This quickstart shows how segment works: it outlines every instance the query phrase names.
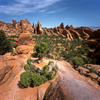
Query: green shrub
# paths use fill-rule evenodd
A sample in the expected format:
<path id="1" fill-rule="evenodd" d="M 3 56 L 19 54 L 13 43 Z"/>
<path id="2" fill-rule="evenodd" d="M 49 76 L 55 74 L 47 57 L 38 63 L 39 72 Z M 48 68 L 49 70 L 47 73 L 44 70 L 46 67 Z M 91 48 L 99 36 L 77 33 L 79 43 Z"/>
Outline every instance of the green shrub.
<path id="1" fill-rule="evenodd" d="M 37 57 L 37 53 L 33 53 L 32 55 L 33 57 Z"/>
<path id="2" fill-rule="evenodd" d="M 27 64 L 25 64 L 24 67 L 25 71 L 29 71 L 30 66 Z"/>
<path id="3" fill-rule="evenodd" d="M 49 71 L 49 65 L 45 65 L 43 68 L 43 71 Z"/>
<path id="4" fill-rule="evenodd" d="M 10 41 L 8 40 L 5 34 L 1 29 L 0 32 L 0 55 L 2 55 L 8 52 L 12 52 L 13 51 L 12 48 Z"/>
<path id="5" fill-rule="evenodd" d="M 36 71 L 37 68 L 35 64 L 33 67 Z"/>
<path id="6" fill-rule="evenodd" d="M 48 64 L 49 65 L 55 62 L 52 61 L 49 61 Z"/>
<path id="7" fill-rule="evenodd" d="M 81 66 L 84 64 L 83 58 L 79 57 L 75 57 L 75 59 L 74 57 L 72 61 L 74 65 Z"/>
<path id="8" fill-rule="evenodd" d="M 22 84 L 26 87 L 30 86 L 31 82 L 31 78 L 32 74 L 29 72 L 23 72 L 20 77 L 20 80 Z"/>
<path id="9" fill-rule="evenodd" d="M 28 59 L 27 60 L 27 64 L 31 65 L 31 62 L 34 62 L 34 60 L 30 58 Z"/>
<path id="10" fill-rule="evenodd" d="M 47 43 L 43 42 L 40 42 L 36 44 L 33 50 L 34 50 L 39 58 L 39 59 L 43 59 L 41 58 L 44 57 L 48 50 L 48 47 Z"/>
<path id="11" fill-rule="evenodd" d="M 46 56 L 49 58 L 53 59 L 55 58 L 51 55 Z"/>
<path id="12" fill-rule="evenodd" d="M 52 80 L 54 77 L 55 76 L 52 71 L 48 73 L 47 76 L 48 80 Z"/>
<path id="13" fill-rule="evenodd" d="M 57 70 L 54 66 L 52 70 L 56 73 L 57 73 Z"/>
<path id="14" fill-rule="evenodd" d="M 58 53 L 60 49 L 61 48 L 57 48 L 55 52 L 57 52 Z M 58 45 L 57 44 L 57 46 L 58 46 Z"/>
<path id="15" fill-rule="evenodd" d="M 40 74 L 35 72 L 35 74 L 34 72 L 32 76 L 31 80 L 32 78 L 32 83 L 34 86 L 38 86 L 44 83 L 48 80 L 45 76 L 41 75 Z"/>

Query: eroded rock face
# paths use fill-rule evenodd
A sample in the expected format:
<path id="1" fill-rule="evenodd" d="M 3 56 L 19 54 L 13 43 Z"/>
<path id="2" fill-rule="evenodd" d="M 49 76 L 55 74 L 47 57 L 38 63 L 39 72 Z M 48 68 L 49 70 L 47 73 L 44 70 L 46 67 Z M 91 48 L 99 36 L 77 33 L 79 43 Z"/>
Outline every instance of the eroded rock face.
<path id="1" fill-rule="evenodd" d="M 18 39 L 17 40 L 17 44 L 20 45 L 26 45 L 33 44 L 33 39 L 31 34 L 29 33 L 31 32 L 27 32 L 25 33 L 21 33 Z"/>
<path id="2" fill-rule="evenodd" d="M 0 71 L 0 99 L 3 100 L 5 99 L 1 99 L 5 93 L 5 92 L 9 91 L 6 89 L 8 89 L 15 77 L 22 68 L 23 66 L 23 61 L 20 59 L 16 58 L 12 56 L 10 56 L 12 55 L 8 53 L 8 54 L 3 55 L 5 56 L 0 56 L 0 66 L 1 64 Z"/>

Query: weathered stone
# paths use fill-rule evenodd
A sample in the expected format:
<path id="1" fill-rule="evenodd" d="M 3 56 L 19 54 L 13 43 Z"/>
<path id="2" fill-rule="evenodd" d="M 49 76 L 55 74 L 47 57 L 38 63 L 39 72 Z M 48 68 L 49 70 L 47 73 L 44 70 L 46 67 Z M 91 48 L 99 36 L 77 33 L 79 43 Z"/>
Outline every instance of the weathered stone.
<path id="1" fill-rule="evenodd" d="M 78 67 L 78 69 L 79 73 L 84 75 L 87 76 L 88 76 L 89 70 L 85 68 L 81 67 Z"/>
<path id="2" fill-rule="evenodd" d="M 16 48 L 16 52 L 19 54 L 26 54 L 30 52 L 31 51 L 33 51 L 33 46 L 23 45 L 18 46 Z"/>
<path id="3" fill-rule="evenodd" d="M 94 80 L 98 78 L 98 77 L 99 76 L 94 73 L 90 73 L 88 74 L 92 80 Z"/>
<path id="4" fill-rule="evenodd" d="M 33 39 L 31 34 L 29 33 L 31 32 L 27 32 L 25 33 L 21 33 L 17 41 L 17 45 L 24 45 L 33 44 Z"/>

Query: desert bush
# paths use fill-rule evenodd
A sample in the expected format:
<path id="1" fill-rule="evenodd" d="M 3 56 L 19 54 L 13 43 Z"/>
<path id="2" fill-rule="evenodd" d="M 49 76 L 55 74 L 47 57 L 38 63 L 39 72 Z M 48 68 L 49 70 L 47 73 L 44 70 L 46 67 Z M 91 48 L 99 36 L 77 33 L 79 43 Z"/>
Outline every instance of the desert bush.
<path id="1" fill-rule="evenodd" d="M 57 52 L 58 53 L 60 49 L 61 48 L 57 48 L 55 52 Z"/>
<path id="2" fill-rule="evenodd" d="M 52 69 L 52 71 L 49 71 L 49 65 L 45 65 L 42 69 L 41 71 L 41 69 L 36 67 L 34 64 L 34 60 L 33 61 L 30 57 L 28 60 L 27 58 L 27 64 L 24 65 L 24 68 L 26 72 L 23 72 L 20 77 L 20 80 L 23 86 L 24 84 L 25 87 L 32 86 L 38 86 L 44 83 L 49 80 L 53 79 L 56 74 L 57 70 L 56 68 Z M 49 62 L 49 64 L 51 63 L 53 62 Z M 32 61 L 33 63 L 31 63 Z M 53 73 L 54 72 L 56 73 Z"/>
<path id="3" fill-rule="evenodd" d="M 31 76 L 32 76 L 31 72 L 23 72 L 20 77 L 20 80 L 23 86 L 24 85 L 26 87 L 30 86 L 31 82 Z"/>
<path id="4" fill-rule="evenodd" d="M 74 65 L 81 66 L 84 64 L 83 58 L 79 57 L 75 57 L 75 59 L 74 57 L 72 61 Z"/>
<path id="5" fill-rule="evenodd" d="M 49 65 L 55 62 L 52 61 L 49 61 L 48 64 Z"/>
<path id="6" fill-rule="evenodd" d="M 32 76 L 31 80 L 32 78 L 32 83 L 34 86 L 38 86 L 44 83 L 48 80 L 45 76 L 41 75 L 40 74 L 35 72 L 35 74 L 34 72 Z"/>
<path id="7" fill-rule="evenodd" d="M 13 51 L 12 48 L 10 41 L 11 40 L 8 40 L 5 34 L 1 29 L 0 31 L 0 55 L 2 55 L 8 52 L 12 52 Z"/>
<path id="8" fill-rule="evenodd" d="M 27 64 L 25 64 L 24 67 L 25 71 L 29 71 L 30 66 Z"/>
<path id="9" fill-rule="evenodd" d="M 48 58 L 54 59 L 55 58 L 51 55 L 47 55 Z"/>
<path id="10" fill-rule="evenodd" d="M 31 62 L 34 62 L 34 60 L 30 58 L 28 59 L 27 60 L 27 64 L 31 65 Z"/>
<path id="11" fill-rule="evenodd" d="M 57 73 L 57 70 L 54 66 L 52 70 L 56 73 Z"/>
<path id="12" fill-rule="evenodd" d="M 47 75 L 48 80 L 52 80 L 54 78 L 55 74 L 54 75 L 52 70 L 51 73 L 50 71 Z"/>
<path id="13" fill-rule="evenodd" d="M 49 65 L 45 65 L 43 68 L 43 71 L 49 71 Z"/>
<path id="14" fill-rule="evenodd" d="M 43 42 L 40 42 L 36 44 L 33 50 L 34 50 L 39 58 L 40 59 L 42 59 L 46 54 L 48 50 L 48 47 L 47 43 Z"/>

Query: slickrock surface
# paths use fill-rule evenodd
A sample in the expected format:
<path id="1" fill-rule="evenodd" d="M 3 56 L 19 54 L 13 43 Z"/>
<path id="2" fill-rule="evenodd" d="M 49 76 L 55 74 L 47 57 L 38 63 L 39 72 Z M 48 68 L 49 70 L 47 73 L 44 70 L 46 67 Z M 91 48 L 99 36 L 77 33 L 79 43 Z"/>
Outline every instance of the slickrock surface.
<path id="1" fill-rule="evenodd" d="M 74 71 L 67 62 L 60 62 L 62 61 L 58 62 L 57 60 L 58 74 L 59 76 L 57 80 L 50 85 L 46 92 L 45 97 L 44 95 L 44 100 L 100 100 L 100 91 L 98 90 L 88 83 L 84 77 L 79 75 L 78 73 Z"/>

